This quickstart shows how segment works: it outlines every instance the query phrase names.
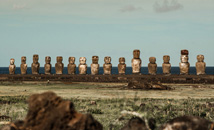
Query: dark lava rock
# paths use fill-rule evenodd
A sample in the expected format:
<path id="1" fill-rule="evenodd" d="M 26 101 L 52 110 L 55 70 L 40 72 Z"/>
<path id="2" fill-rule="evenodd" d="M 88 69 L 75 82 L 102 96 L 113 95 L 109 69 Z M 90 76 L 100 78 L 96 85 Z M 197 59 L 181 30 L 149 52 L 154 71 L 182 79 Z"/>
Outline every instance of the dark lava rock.
<path id="1" fill-rule="evenodd" d="M 214 130 L 214 124 L 211 122 L 205 119 L 199 117 L 189 116 L 180 116 L 182 117 L 178 117 L 171 120 L 165 124 L 160 127 L 160 130 Z"/>
<path id="2" fill-rule="evenodd" d="M 52 92 L 44 92 L 46 93 L 39 94 L 35 94 L 30 97 L 28 101 L 29 103 L 29 110 L 27 115 L 24 121 L 16 122 L 11 124 L 11 129 L 18 130 L 102 130 L 103 128 L 101 124 L 92 117 L 92 115 L 88 114 L 83 114 L 79 113 L 75 110 L 74 105 L 72 102 L 63 100 L 63 99 Z"/>
<path id="3" fill-rule="evenodd" d="M 131 89 L 143 89 L 147 90 L 151 89 L 158 90 L 170 90 L 171 88 L 166 86 L 159 83 L 155 83 L 143 81 L 133 81 L 128 83 L 128 88 Z"/>

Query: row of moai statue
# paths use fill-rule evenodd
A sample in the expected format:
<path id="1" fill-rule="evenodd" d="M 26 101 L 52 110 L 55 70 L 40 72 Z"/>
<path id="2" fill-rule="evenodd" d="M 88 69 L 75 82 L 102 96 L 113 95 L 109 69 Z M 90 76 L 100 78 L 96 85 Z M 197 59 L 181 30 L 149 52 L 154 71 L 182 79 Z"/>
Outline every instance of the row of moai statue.
<path id="1" fill-rule="evenodd" d="M 188 61 L 188 54 L 189 54 L 188 50 L 181 50 L 181 61 L 179 64 L 180 70 L 180 74 L 189 74 L 189 71 L 190 65 Z M 140 58 L 140 50 L 134 50 L 133 53 L 133 58 L 131 62 L 132 64 L 132 73 L 135 74 L 141 74 L 141 64 L 142 62 Z M 206 64 L 204 61 L 204 56 L 202 55 L 198 55 L 197 58 L 196 67 L 196 71 L 197 75 L 205 74 Z M 164 63 L 162 65 L 163 74 L 171 74 L 171 70 L 170 57 L 169 55 L 164 55 L 163 58 Z M 156 75 L 157 73 L 157 69 L 156 58 L 154 57 L 150 57 L 149 60 L 148 69 L 148 73 L 151 75 Z M 112 71 L 111 57 L 106 56 L 108 57 L 103 58 L 105 63 L 103 65 L 104 75 L 109 75 L 113 72 Z M 99 63 L 98 65 L 99 57 L 97 56 L 93 56 L 92 58 L 91 71 L 91 75 L 95 75 L 99 74 Z M 33 55 L 33 62 L 31 66 L 32 72 L 32 74 L 39 74 L 40 64 L 38 61 L 39 60 L 39 56 L 37 55 Z M 78 68 L 79 70 L 79 74 L 87 74 L 87 69 L 86 58 L 84 57 L 80 57 L 79 60 L 79 64 Z M 67 67 L 68 70 L 68 74 L 76 74 L 76 70 L 75 57 L 69 57 L 68 62 L 69 60 L 69 63 Z M 56 74 L 63 74 L 64 63 L 63 65 L 62 60 L 63 62 L 63 57 L 59 56 L 57 58 L 57 63 L 55 64 L 55 68 Z M 126 69 L 125 58 L 120 56 L 119 60 L 118 69 L 118 73 L 120 74 L 124 74 L 126 73 Z M 52 57 L 49 56 L 45 57 L 45 64 L 44 66 L 45 70 L 45 74 L 51 74 L 51 69 L 52 67 L 51 62 L 51 58 Z M 26 57 L 22 56 L 24 57 L 21 57 L 21 74 L 26 74 L 27 70 Z M 10 60 L 9 73 L 11 74 L 15 74 L 15 71 L 16 67 L 14 63 L 15 61 L 13 58 Z"/>

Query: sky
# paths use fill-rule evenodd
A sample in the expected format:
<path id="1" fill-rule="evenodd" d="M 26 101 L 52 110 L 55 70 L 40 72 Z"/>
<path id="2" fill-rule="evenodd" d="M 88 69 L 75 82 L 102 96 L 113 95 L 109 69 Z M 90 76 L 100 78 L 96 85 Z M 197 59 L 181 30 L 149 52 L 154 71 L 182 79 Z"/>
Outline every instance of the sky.
<path id="1" fill-rule="evenodd" d="M 162 66 L 163 60 L 163 55 L 170 55 L 171 58 L 170 63 L 174 66 L 179 66 L 180 58 L 180 50 L 185 49 L 189 50 L 189 61 L 191 66 L 194 67 L 197 61 L 196 57 L 199 53 L 204 55 L 207 66 L 214 66 L 214 0 L 0 0 L 0 67 L 8 67 L 10 62 L 10 58 L 14 58 L 16 66 L 19 67 L 21 63 L 21 56 L 26 56 L 28 67 L 31 66 L 33 54 L 39 54 L 39 58 L 40 66 L 43 67 L 45 63 L 45 56 L 51 56 L 53 66 L 56 62 L 56 56 L 63 56 L 63 62 L 66 67 L 68 63 L 68 57 L 72 56 L 76 57 L 76 64 L 79 65 L 79 57 L 86 57 L 88 66 L 92 63 L 92 55 L 99 55 L 99 64 L 102 66 L 105 56 L 111 56 L 113 66 L 118 66 L 119 57 L 125 57 L 127 66 L 131 66 L 131 60 L 133 57 L 133 50 L 138 48 L 141 52 L 140 57 L 142 60 L 142 66 L 147 66 L 149 62 L 149 57 L 153 56 L 156 57 L 158 66 Z"/>

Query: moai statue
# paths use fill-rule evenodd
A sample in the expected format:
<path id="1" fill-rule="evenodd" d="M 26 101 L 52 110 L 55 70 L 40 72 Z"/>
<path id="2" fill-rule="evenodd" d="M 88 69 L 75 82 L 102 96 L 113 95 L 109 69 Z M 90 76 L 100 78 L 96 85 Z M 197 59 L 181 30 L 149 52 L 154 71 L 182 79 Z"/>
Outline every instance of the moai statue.
<path id="1" fill-rule="evenodd" d="M 150 57 L 149 59 L 150 63 L 148 65 L 148 73 L 151 75 L 156 75 L 157 71 L 157 69 L 156 58 L 154 57 Z"/>
<path id="2" fill-rule="evenodd" d="M 62 63 L 63 59 L 63 57 L 62 56 L 57 56 L 56 61 L 57 59 L 57 63 L 55 65 L 55 70 L 56 74 L 63 74 L 64 64 Z"/>
<path id="3" fill-rule="evenodd" d="M 189 74 L 189 69 L 190 65 L 188 61 L 188 54 L 189 54 L 188 50 L 181 50 L 181 58 L 180 56 L 181 62 L 179 63 L 180 73 L 181 74 Z"/>
<path id="4" fill-rule="evenodd" d="M 197 76 L 198 75 L 205 74 L 206 64 L 204 61 L 204 55 L 197 55 L 196 69 Z"/>
<path id="5" fill-rule="evenodd" d="M 121 74 L 125 74 L 126 70 L 125 58 L 124 57 L 120 57 L 119 60 L 118 69 L 118 73 Z"/>
<path id="6" fill-rule="evenodd" d="M 94 75 L 98 75 L 99 73 L 99 63 L 98 65 L 99 57 L 97 56 L 92 56 L 92 60 L 91 69 L 91 74 Z"/>
<path id="7" fill-rule="evenodd" d="M 45 64 L 46 62 L 45 66 L 44 64 L 45 74 L 51 74 L 51 67 L 52 69 L 51 61 L 51 57 L 50 56 L 46 56 L 45 59 Z"/>
<path id="8" fill-rule="evenodd" d="M 26 58 L 27 57 L 23 56 L 21 58 L 21 63 L 20 67 L 21 71 L 21 74 L 27 74 L 27 69 Z"/>
<path id="9" fill-rule="evenodd" d="M 163 74 L 171 74 L 171 64 L 169 63 L 170 59 L 170 56 L 168 55 L 164 55 L 163 58 L 164 63 L 162 65 Z"/>
<path id="10" fill-rule="evenodd" d="M 15 59 L 11 58 L 10 61 L 9 70 L 9 74 L 15 74 L 15 71 L 16 67 L 14 63 L 15 63 Z"/>
<path id="11" fill-rule="evenodd" d="M 36 54 L 34 55 L 33 56 L 33 63 L 31 64 L 32 74 L 39 74 L 40 64 L 38 61 L 39 60 L 39 56 Z"/>
<path id="12" fill-rule="evenodd" d="M 79 74 L 83 75 L 86 74 L 87 74 L 87 69 L 86 58 L 84 57 L 80 57 L 79 61 L 80 63 L 78 67 L 79 69 Z"/>
<path id="13" fill-rule="evenodd" d="M 132 66 L 132 73 L 135 74 L 140 74 L 141 72 L 141 63 L 140 54 L 140 50 L 134 50 L 133 53 Z"/>
<path id="14" fill-rule="evenodd" d="M 105 62 L 103 65 L 104 75 L 111 75 L 112 71 L 111 57 L 108 56 L 104 58 L 104 62 Z"/>
<path id="15" fill-rule="evenodd" d="M 69 60 L 69 63 L 67 67 L 68 71 L 68 74 L 76 74 L 76 70 L 75 57 L 69 57 L 68 62 Z"/>

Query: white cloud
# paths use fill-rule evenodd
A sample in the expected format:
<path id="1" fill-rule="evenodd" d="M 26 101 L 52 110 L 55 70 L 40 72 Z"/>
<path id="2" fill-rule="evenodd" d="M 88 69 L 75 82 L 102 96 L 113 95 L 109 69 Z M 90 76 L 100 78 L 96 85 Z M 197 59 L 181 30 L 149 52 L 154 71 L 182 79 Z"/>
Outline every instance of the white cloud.
<path id="1" fill-rule="evenodd" d="M 25 4 L 13 4 L 13 8 L 14 10 L 18 10 L 27 9 L 27 5 Z"/>
<path id="2" fill-rule="evenodd" d="M 128 5 L 123 7 L 119 10 L 122 12 L 130 12 L 139 10 L 143 9 L 141 7 L 137 7 L 132 5 Z"/>
<path id="3" fill-rule="evenodd" d="M 163 0 L 161 5 L 160 3 L 156 1 L 154 5 L 154 10 L 159 13 L 168 12 L 178 10 L 183 8 L 183 4 L 182 6 L 181 4 L 176 1 L 178 0 Z"/>

